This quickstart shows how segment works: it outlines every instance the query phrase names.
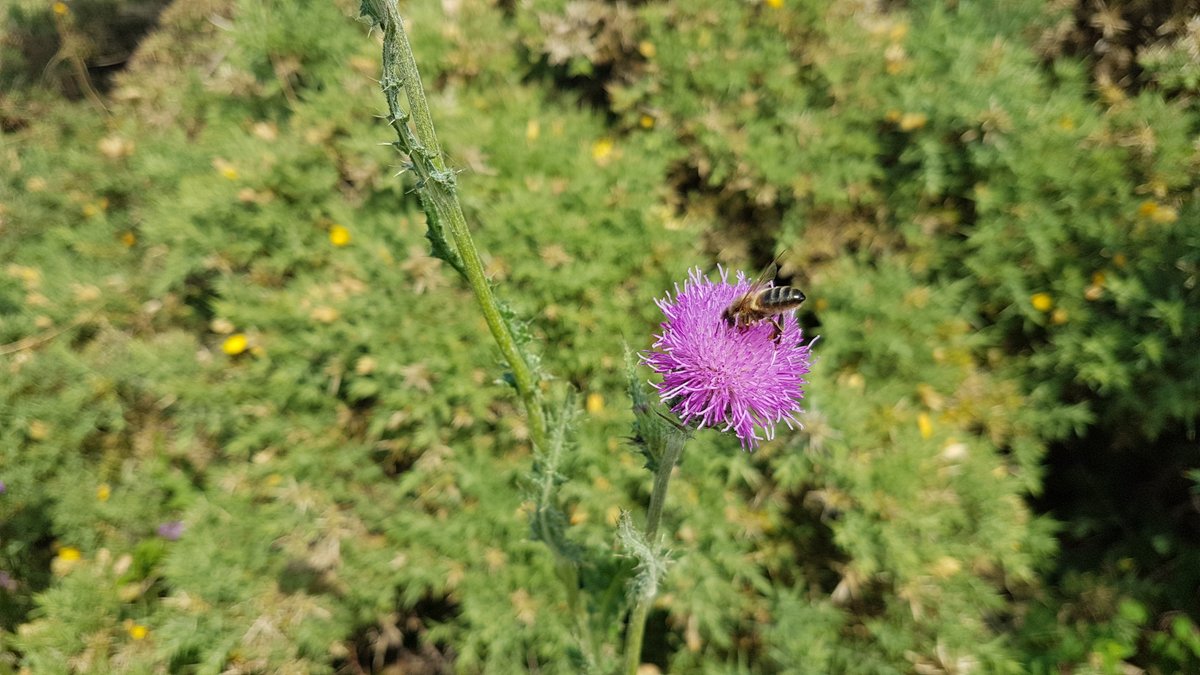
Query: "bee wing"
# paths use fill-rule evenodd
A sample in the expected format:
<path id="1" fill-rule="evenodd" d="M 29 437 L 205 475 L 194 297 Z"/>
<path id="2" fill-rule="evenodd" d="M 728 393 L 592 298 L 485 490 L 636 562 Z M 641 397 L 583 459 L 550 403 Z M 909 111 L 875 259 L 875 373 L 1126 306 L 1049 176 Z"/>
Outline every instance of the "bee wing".
<path id="1" fill-rule="evenodd" d="M 779 268 L 778 263 L 783 254 L 781 253 L 763 268 L 752 283 L 747 294 L 754 294 L 761 290 L 774 280 Z"/>

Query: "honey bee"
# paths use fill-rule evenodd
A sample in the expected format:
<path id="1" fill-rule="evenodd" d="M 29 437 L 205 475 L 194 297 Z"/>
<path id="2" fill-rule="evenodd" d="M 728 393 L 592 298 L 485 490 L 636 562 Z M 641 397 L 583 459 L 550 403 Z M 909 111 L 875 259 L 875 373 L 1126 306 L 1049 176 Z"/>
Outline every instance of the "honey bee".
<path id="1" fill-rule="evenodd" d="M 788 286 L 767 286 L 774 278 L 778 270 L 777 259 L 765 267 L 752 284 L 747 292 L 736 299 L 723 311 L 722 318 L 732 327 L 746 328 L 766 320 L 770 320 L 774 328 L 772 338 L 777 344 L 783 330 L 777 316 L 798 307 L 806 300 L 805 294 L 798 289 Z"/>

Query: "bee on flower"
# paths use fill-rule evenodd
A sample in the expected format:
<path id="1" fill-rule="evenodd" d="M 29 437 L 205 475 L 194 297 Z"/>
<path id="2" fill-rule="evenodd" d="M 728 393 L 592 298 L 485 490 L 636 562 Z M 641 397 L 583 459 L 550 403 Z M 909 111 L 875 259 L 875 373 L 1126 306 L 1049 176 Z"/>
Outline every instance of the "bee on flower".
<path id="1" fill-rule="evenodd" d="M 794 289 L 769 286 L 764 291 L 797 299 L 781 312 L 752 317 L 752 321 L 730 320 L 731 308 L 739 308 L 755 290 L 756 284 L 739 272 L 732 283 L 726 270 L 721 270 L 719 281 L 711 281 L 698 268 L 691 270 L 681 289 L 677 283 L 674 295 L 656 301 L 666 318 L 650 352 L 642 354 L 642 360 L 663 378 L 655 385 L 662 401 L 685 423 L 704 428 L 720 427 L 724 431 L 733 431 L 745 450 L 753 451 L 762 440 L 774 438 L 775 426 L 782 422 L 790 428 L 801 426 L 795 415 L 802 412 L 804 377 L 809 371 L 812 340 L 805 344 L 794 310 L 804 296 Z"/>

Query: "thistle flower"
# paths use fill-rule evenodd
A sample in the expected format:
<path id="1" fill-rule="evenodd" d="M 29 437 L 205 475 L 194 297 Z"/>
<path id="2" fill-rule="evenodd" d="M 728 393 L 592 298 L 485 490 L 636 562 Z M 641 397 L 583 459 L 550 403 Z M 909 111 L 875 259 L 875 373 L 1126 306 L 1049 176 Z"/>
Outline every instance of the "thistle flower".
<path id="1" fill-rule="evenodd" d="M 777 340 L 771 321 L 736 327 L 723 320 L 722 311 L 751 288 L 751 282 L 739 271 L 735 283 L 729 283 L 727 270 L 720 270 L 720 281 L 712 282 L 695 267 L 681 289 L 676 283 L 674 300 L 669 296 L 656 302 L 666 316 L 651 351 L 642 355 L 642 360 L 663 377 L 662 382 L 654 385 L 663 401 L 687 424 L 731 430 L 737 435 L 744 450 L 753 451 L 761 440 L 774 438 L 775 424 L 782 422 L 793 428 L 800 425 L 795 414 L 802 412 L 804 376 L 809 371 L 810 345 L 801 344 L 803 335 L 793 312 L 778 316 L 782 331 Z"/>

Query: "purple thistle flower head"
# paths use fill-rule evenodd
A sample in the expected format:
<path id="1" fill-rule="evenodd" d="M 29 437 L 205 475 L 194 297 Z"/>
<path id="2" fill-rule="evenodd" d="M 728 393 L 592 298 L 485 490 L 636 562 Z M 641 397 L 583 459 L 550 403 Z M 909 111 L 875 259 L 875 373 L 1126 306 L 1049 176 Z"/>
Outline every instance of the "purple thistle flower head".
<path id="1" fill-rule="evenodd" d="M 666 317 L 651 351 L 642 354 L 642 360 L 663 377 L 662 382 L 654 385 L 662 401 L 686 423 L 735 431 L 744 450 L 753 451 L 761 440 L 774 438 L 775 425 L 781 421 L 791 428 L 801 425 L 794 415 L 803 411 L 800 405 L 809 364 L 811 343 L 802 345 L 802 333 L 793 311 L 777 317 L 783 330 L 776 340 L 774 325 L 769 321 L 733 327 L 722 317 L 725 308 L 751 289 L 751 282 L 739 271 L 735 283 L 729 283 L 727 270 L 720 270 L 720 280 L 714 283 L 694 267 L 682 289 L 676 283 L 674 296 L 655 301 Z"/>

